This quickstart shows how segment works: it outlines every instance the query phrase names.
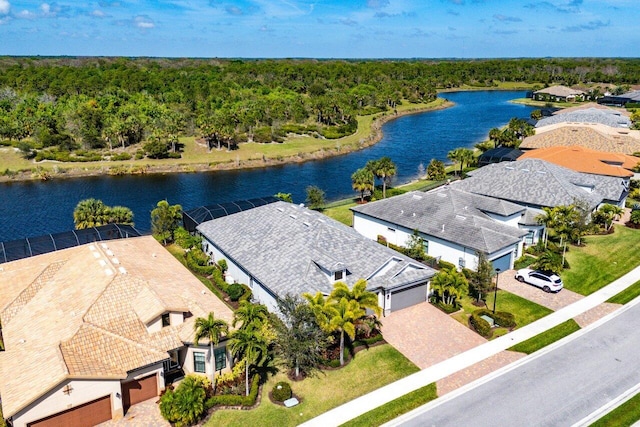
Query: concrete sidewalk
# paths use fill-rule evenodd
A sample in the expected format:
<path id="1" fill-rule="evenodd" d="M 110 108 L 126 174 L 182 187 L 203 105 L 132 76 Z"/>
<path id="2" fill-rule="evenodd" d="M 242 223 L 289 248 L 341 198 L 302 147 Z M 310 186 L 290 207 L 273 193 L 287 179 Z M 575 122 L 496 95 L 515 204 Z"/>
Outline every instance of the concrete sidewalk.
<path id="1" fill-rule="evenodd" d="M 320 427 L 340 425 L 356 417 L 415 390 L 428 385 L 499 353 L 514 345 L 524 341 L 598 306 L 613 296 L 640 280 L 640 266 L 600 290 L 535 322 L 437 364 L 346 403 L 302 424 L 304 426 L 316 426 Z"/>

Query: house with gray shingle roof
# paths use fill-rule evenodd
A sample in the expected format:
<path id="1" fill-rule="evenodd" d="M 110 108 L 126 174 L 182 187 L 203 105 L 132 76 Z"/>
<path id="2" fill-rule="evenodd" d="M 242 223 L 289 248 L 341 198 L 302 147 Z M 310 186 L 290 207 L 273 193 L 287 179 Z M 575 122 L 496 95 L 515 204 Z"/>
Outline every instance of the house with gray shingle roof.
<path id="1" fill-rule="evenodd" d="M 530 230 L 519 227 L 519 223 L 526 211 L 526 207 L 505 201 L 458 190 L 449 185 L 425 193 L 416 191 L 391 198 L 352 207 L 354 229 L 368 238 L 375 240 L 381 235 L 389 242 L 403 247 L 416 229 L 424 241 L 425 251 L 429 256 L 438 257 L 459 267 L 473 269 L 477 268 L 478 252 L 483 252 L 495 267 L 503 271 L 512 268 L 514 262 L 522 253 L 524 238 L 530 234 Z M 540 225 L 534 224 L 533 230 L 539 229 Z"/>
<path id="2" fill-rule="evenodd" d="M 578 172 L 538 159 L 531 158 L 514 162 L 491 164 L 470 172 L 468 178 L 451 184 L 458 189 L 511 202 L 536 209 L 574 204 L 578 200 L 584 201 L 591 209 L 597 209 L 601 204 L 608 203 L 624 208 L 629 189 L 629 178 L 589 174 Z"/>
<path id="3" fill-rule="evenodd" d="M 600 124 L 615 128 L 630 128 L 631 124 L 630 118 L 626 115 L 617 110 L 611 109 L 587 108 L 559 114 L 555 114 L 549 117 L 541 118 L 534 127 L 539 128 L 561 123 L 577 123 Z"/>
<path id="4" fill-rule="evenodd" d="M 380 307 L 386 313 L 426 301 L 429 290 L 429 280 L 435 274 L 434 270 L 399 253 L 362 236 L 353 229 L 321 214 L 299 205 L 280 201 L 204 222 L 196 227 L 203 240 L 203 249 L 215 261 L 223 258 L 228 262 L 227 281 L 243 283 L 251 288 L 254 298 L 276 313 L 278 299 L 288 294 L 297 295 L 320 292 L 328 296 L 336 282 L 341 281 L 351 286 L 360 279 L 367 279 L 367 289 L 377 294 Z"/>

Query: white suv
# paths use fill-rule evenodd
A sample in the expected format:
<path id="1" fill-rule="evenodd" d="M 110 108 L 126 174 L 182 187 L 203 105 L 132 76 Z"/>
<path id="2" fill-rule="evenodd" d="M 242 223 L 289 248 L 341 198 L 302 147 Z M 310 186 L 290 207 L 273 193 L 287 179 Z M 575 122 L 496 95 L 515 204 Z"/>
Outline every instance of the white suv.
<path id="1" fill-rule="evenodd" d="M 562 279 L 558 275 L 546 273 L 541 271 L 525 268 L 517 271 L 515 277 L 518 281 L 530 284 L 542 289 L 546 292 L 559 292 L 563 287 Z"/>

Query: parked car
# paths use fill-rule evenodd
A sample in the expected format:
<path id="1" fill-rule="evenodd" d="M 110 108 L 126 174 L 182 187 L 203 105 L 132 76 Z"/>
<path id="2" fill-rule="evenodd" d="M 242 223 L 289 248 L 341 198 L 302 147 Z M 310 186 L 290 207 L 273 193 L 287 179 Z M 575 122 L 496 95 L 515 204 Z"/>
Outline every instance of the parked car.
<path id="1" fill-rule="evenodd" d="M 542 289 L 546 292 L 559 292 L 563 287 L 562 279 L 557 274 L 543 272 L 538 270 L 534 270 L 527 268 L 517 270 L 515 277 L 518 281 L 530 284 Z"/>

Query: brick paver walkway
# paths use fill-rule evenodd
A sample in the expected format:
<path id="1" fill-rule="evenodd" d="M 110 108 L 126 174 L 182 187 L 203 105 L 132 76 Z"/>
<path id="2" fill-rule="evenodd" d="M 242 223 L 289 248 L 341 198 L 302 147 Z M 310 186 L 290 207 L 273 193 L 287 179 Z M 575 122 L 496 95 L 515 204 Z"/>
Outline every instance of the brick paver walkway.
<path id="1" fill-rule="evenodd" d="M 99 427 L 120 427 L 124 426 L 133 427 L 170 427 L 170 424 L 161 416 L 158 404 L 156 403 L 159 398 L 155 397 L 146 401 L 133 405 L 122 419 L 109 421 L 99 424 Z"/>
<path id="2" fill-rule="evenodd" d="M 440 397 L 456 389 L 465 385 L 501 368 L 526 356 L 525 354 L 512 351 L 503 351 L 477 363 L 467 368 L 457 372 L 436 382 L 438 396 Z"/>
<path id="3" fill-rule="evenodd" d="M 589 325 L 611 313 L 622 306 L 619 304 L 607 303 L 605 302 L 575 317 L 574 319 L 582 329 Z"/>
<path id="4" fill-rule="evenodd" d="M 557 293 L 546 293 L 541 289 L 526 283 L 521 283 L 515 279 L 516 270 L 508 270 L 500 274 L 498 281 L 498 288 L 502 289 L 555 311 L 567 306 L 580 300 L 583 296 L 567 289 L 563 289 Z"/>
<path id="5" fill-rule="evenodd" d="M 421 369 L 426 368 L 486 342 L 486 340 L 438 309 L 425 302 L 420 304 L 397 311 L 382 319 L 383 326 L 382 331 L 385 340 L 398 350 Z"/>

